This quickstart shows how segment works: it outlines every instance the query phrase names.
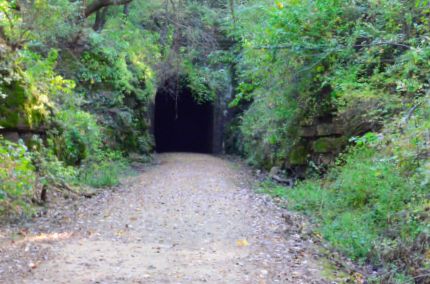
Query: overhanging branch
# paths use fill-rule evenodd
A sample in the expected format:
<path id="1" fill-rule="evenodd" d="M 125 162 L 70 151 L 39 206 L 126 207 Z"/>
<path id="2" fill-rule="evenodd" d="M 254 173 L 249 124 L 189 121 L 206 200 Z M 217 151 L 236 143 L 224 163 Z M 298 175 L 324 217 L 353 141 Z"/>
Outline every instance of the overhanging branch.
<path id="1" fill-rule="evenodd" d="M 134 0 L 95 0 L 95 1 L 90 4 L 90 5 L 86 7 L 85 12 L 85 17 L 88 17 L 94 13 L 105 7 L 110 6 L 114 6 L 125 5 L 130 3 Z"/>

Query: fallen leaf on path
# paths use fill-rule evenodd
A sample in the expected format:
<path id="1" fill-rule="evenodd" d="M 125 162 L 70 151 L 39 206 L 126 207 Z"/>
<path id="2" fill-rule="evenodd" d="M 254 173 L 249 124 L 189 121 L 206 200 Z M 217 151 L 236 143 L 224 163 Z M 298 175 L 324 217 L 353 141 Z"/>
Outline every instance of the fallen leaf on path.
<path id="1" fill-rule="evenodd" d="M 249 246 L 249 242 L 245 239 L 240 239 L 242 240 L 237 240 L 236 242 L 237 246 L 241 247 L 248 246 Z"/>

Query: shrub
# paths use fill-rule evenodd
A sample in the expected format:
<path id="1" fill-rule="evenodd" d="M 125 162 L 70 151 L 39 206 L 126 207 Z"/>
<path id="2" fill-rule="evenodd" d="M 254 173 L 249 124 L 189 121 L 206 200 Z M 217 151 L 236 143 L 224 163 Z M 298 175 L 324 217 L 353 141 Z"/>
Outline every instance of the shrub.
<path id="1" fill-rule="evenodd" d="M 33 162 L 37 169 L 37 173 L 39 177 L 38 181 L 42 185 L 53 185 L 55 182 L 71 184 L 77 184 L 78 168 L 71 166 L 67 166 L 64 161 L 60 161 L 53 151 L 52 147 L 45 147 L 42 140 L 38 137 L 37 139 L 33 138 L 33 145 L 31 154 Z"/>
<path id="2" fill-rule="evenodd" d="M 0 135 L 0 215 L 6 214 L 11 215 L 19 215 L 30 212 L 30 206 L 28 205 L 32 196 L 36 177 L 30 157 L 26 147 L 22 144 L 17 144 L 4 140 Z"/>
<path id="3" fill-rule="evenodd" d="M 79 165 L 84 160 L 97 153 L 101 146 L 101 132 L 94 117 L 89 113 L 79 110 L 62 110 L 56 116 L 56 121 L 60 126 L 60 130 L 51 132 L 51 143 L 55 153 L 59 159 L 63 161 L 68 165 Z"/>

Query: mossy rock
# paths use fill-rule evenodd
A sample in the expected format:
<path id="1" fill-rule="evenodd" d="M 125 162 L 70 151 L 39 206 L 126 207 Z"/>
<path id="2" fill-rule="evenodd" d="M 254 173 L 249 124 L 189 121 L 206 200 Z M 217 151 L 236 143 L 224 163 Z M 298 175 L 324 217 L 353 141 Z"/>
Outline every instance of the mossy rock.
<path id="1" fill-rule="evenodd" d="M 324 137 L 318 139 L 312 143 L 312 150 L 316 153 L 324 153 L 335 152 L 339 152 L 343 146 L 345 146 L 347 142 L 346 138 L 342 137 Z"/>
<path id="2" fill-rule="evenodd" d="M 316 130 L 318 136 L 324 136 L 337 135 L 341 135 L 345 132 L 342 124 L 338 123 L 334 124 L 335 123 L 324 123 L 317 125 Z"/>
<path id="3" fill-rule="evenodd" d="M 27 99 L 24 88 L 17 83 L 15 82 L 9 86 L 1 86 L 2 91 L 8 95 L 4 98 L 0 98 L 0 126 L 7 128 L 15 128 L 21 123 L 20 114 L 24 107 L 25 103 Z"/>
<path id="4" fill-rule="evenodd" d="M 307 163 L 308 152 L 307 148 L 303 145 L 298 145 L 294 147 L 293 148 L 289 153 L 288 158 L 289 164 L 293 166 L 302 165 L 306 165 Z"/>
<path id="5" fill-rule="evenodd" d="M 297 135 L 301 137 L 313 137 L 317 135 L 317 130 L 315 126 L 308 126 L 304 127 L 300 127 Z"/>
<path id="6" fill-rule="evenodd" d="M 0 86 L 1 91 L 6 94 L 6 98 L 0 98 L 0 126 L 7 128 L 33 127 L 38 126 L 43 123 L 44 116 L 37 107 L 36 109 L 31 106 L 40 104 L 38 101 L 28 95 L 26 89 L 21 82 L 16 81 L 6 86 Z"/>

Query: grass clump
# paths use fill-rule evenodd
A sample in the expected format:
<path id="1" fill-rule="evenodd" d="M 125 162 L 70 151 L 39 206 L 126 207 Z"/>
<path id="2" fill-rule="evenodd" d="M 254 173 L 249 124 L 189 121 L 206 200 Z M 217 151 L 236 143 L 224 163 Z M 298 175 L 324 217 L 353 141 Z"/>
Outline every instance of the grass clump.
<path id="1" fill-rule="evenodd" d="M 428 213 L 430 206 L 428 199 L 429 188 L 416 179 L 403 175 L 397 163 L 381 154 L 377 147 L 365 145 L 354 147 L 341 158 L 341 164 L 334 168 L 324 180 L 310 180 L 302 182 L 294 189 L 285 191 L 284 197 L 289 199 L 291 208 L 301 211 L 310 216 L 319 224 L 318 229 L 322 236 L 338 250 L 353 259 L 362 263 L 369 262 L 386 270 L 391 280 L 416 274 L 417 270 L 421 270 L 429 267 L 428 259 L 424 256 L 428 248 L 429 232 L 429 218 Z"/>
<path id="2" fill-rule="evenodd" d="M 110 187 L 118 185 L 120 182 L 120 176 L 123 175 L 128 167 L 127 161 L 118 153 L 113 152 L 103 155 L 106 157 L 100 158 L 98 162 L 94 161 L 90 161 L 89 163 L 84 165 L 81 169 L 77 180 L 81 183 L 95 188 Z"/>

